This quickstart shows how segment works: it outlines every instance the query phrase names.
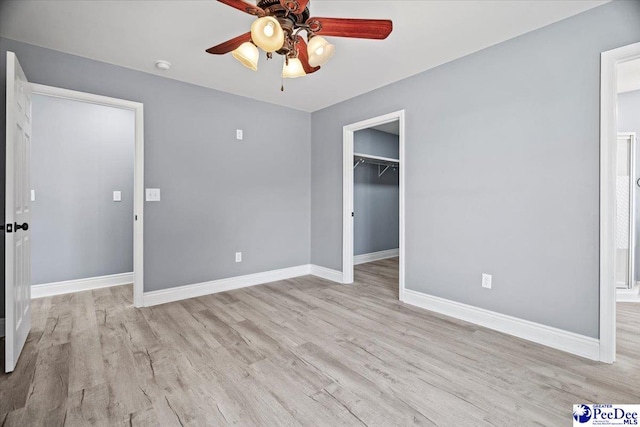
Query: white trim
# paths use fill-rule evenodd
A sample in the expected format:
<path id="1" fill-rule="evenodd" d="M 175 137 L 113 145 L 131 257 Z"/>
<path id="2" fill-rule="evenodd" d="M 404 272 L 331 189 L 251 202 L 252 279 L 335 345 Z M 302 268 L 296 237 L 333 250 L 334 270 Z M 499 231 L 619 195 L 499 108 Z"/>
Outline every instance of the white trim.
<path id="1" fill-rule="evenodd" d="M 343 226 L 342 265 L 342 282 L 346 284 L 353 283 L 353 253 L 354 249 L 353 244 L 353 165 L 354 139 L 354 131 L 349 129 L 345 126 L 343 129 Z"/>
<path id="2" fill-rule="evenodd" d="M 4 337 L 5 335 L 5 318 L 0 318 L 0 338 Z"/>
<path id="3" fill-rule="evenodd" d="M 599 312 L 600 362 L 613 363 L 616 357 L 616 305 L 615 262 L 616 209 L 615 172 L 617 133 L 617 64 L 640 58 L 640 43 L 636 43 L 601 53 L 601 78 L 600 143 L 600 266 L 599 271 L 600 303 Z"/>
<path id="4" fill-rule="evenodd" d="M 640 287 L 636 284 L 633 288 L 629 289 L 617 289 L 616 294 L 616 302 L 640 302 Z"/>
<path id="5" fill-rule="evenodd" d="M 529 321 L 468 305 L 406 289 L 403 301 L 408 304 L 449 316 L 507 334 L 560 350 L 593 360 L 599 360 L 600 356 L 599 340 L 594 338 L 566 331 Z"/>
<path id="6" fill-rule="evenodd" d="M 353 261 L 354 265 L 357 265 L 375 261 L 389 258 L 398 257 L 399 255 L 399 248 L 395 248 L 397 249 L 393 249 L 375 252 L 365 254 L 355 255 Z"/>
<path id="7" fill-rule="evenodd" d="M 222 279 L 206 282 L 176 287 L 162 290 L 147 292 L 144 293 L 144 306 L 147 307 L 201 296 L 215 293 L 228 291 L 261 284 L 302 276 L 310 274 L 310 266 L 307 264 L 294 267 Z"/>
<path id="8" fill-rule="evenodd" d="M 34 285 L 31 286 L 31 298 L 33 299 L 71 293 L 122 285 L 133 283 L 133 272 L 129 273 L 125 273 L 88 278 Z"/>
<path id="9" fill-rule="evenodd" d="M 627 263 L 628 267 L 627 288 L 631 289 L 635 281 L 635 250 L 636 240 L 635 236 L 636 230 L 635 224 L 636 218 L 635 212 L 636 202 L 635 192 L 636 180 L 636 132 L 617 132 L 617 142 L 621 139 L 626 139 L 629 144 L 629 201 L 628 205 L 629 209 L 629 233 L 628 250 Z M 616 154 L 617 157 L 617 149 Z"/>
<path id="10" fill-rule="evenodd" d="M 144 235 L 144 217 L 143 213 L 144 207 L 144 111 L 142 103 L 54 87 L 31 83 L 33 93 L 43 95 L 102 105 L 130 110 L 134 111 L 135 115 L 134 194 L 134 240 L 133 244 L 134 250 L 134 307 L 143 307 L 144 271 L 144 256 L 143 251 Z"/>
<path id="11" fill-rule="evenodd" d="M 405 114 L 404 109 L 391 113 L 343 126 L 343 234 L 342 257 L 342 282 L 346 284 L 353 283 L 353 268 L 354 264 L 353 247 L 353 167 L 354 145 L 354 135 L 356 131 L 395 121 L 399 122 L 399 206 L 399 296 L 402 301 L 405 285 L 405 172 L 406 168 L 405 161 Z"/>
<path id="12" fill-rule="evenodd" d="M 338 283 L 342 283 L 343 277 L 343 272 L 339 271 L 316 265 L 310 265 L 310 274 L 331 281 Z"/>

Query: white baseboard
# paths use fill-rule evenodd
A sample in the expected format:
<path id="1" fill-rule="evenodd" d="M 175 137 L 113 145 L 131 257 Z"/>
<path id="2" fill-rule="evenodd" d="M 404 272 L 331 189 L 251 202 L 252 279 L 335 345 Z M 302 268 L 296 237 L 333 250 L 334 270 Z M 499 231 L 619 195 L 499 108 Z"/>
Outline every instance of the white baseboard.
<path id="1" fill-rule="evenodd" d="M 0 318 L 0 338 L 5 336 L 5 320 L 4 318 Z"/>
<path id="2" fill-rule="evenodd" d="M 403 302 L 472 323 L 507 334 L 531 341 L 593 360 L 600 360 L 599 347 L 599 340 L 594 338 L 566 331 L 529 321 L 487 310 L 426 294 L 411 290 L 405 288 Z"/>
<path id="3" fill-rule="evenodd" d="M 133 283 L 133 273 L 124 273 L 90 278 L 40 284 L 31 286 L 31 295 L 32 299 L 52 296 L 95 289 L 121 285 Z"/>
<path id="4" fill-rule="evenodd" d="M 637 283 L 632 289 L 616 289 L 616 302 L 640 302 L 640 287 Z"/>
<path id="5" fill-rule="evenodd" d="M 240 276 L 206 282 L 176 287 L 162 290 L 147 292 L 143 293 L 143 303 L 145 307 L 156 305 L 227 291 L 297 277 L 310 274 L 310 266 L 308 264 L 299 266 Z"/>
<path id="6" fill-rule="evenodd" d="M 370 262 L 399 256 L 399 248 L 395 248 L 397 249 L 393 249 L 375 252 L 364 254 L 354 256 L 354 265 L 356 265 Z"/>
<path id="7" fill-rule="evenodd" d="M 311 264 L 310 267 L 310 274 L 328 280 L 339 283 L 343 283 L 343 272 L 339 271 L 316 265 Z"/>

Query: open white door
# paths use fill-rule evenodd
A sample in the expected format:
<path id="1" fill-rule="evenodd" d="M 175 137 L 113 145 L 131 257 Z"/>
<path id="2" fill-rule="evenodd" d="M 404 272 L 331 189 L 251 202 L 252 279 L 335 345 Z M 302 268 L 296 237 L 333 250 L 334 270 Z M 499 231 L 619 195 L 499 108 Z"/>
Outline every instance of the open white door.
<path id="1" fill-rule="evenodd" d="M 14 370 L 30 329 L 31 321 L 31 298 L 30 285 L 31 255 L 29 226 L 30 218 L 30 161 L 31 139 L 31 90 L 25 75 L 14 53 L 7 51 L 6 114 L 6 176 L 5 249 L 5 371 L 10 373 Z"/>

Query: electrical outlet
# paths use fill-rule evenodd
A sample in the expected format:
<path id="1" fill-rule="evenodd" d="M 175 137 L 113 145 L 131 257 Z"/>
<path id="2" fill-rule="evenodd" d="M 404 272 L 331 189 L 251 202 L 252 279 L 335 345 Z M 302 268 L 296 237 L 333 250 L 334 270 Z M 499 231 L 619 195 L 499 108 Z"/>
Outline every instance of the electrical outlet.
<path id="1" fill-rule="evenodd" d="M 238 263 L 242 261 L 242 252 L 236 252 L 235 255 L 235 262 Z"/>
<path id="2" fill-rule="evenodd" d="M 236 139 L 239 140 L 243 140 L 243 130 L 239 129 L 237 129 L 236 132 Z"/>
<path id="3" fill-rule="evenodd" d="M 492 275 L 483 273 L 482 276 L 482 287 L 485 288 L 491 289 L 492 287 Z"/>

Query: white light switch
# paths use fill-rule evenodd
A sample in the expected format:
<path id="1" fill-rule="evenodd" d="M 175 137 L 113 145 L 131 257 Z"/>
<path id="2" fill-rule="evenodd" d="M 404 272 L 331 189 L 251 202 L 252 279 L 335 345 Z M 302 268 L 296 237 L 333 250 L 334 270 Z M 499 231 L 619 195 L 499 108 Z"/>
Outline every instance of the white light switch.
<path id="1" fill-rule="evenodd" d="M 158 188 L 147 188 L 146 191 L 146 201 L 160 201 L 160 189 Z"/>
<path id="2" fill-rule="evenodd" d="M 242 261 L 242 252 L 236 252 L 235 255 L 235 262 L 238 263 Z"/>
<path id="3" fill-rule="evenodd" d="M 113 201 L 118 202 L 120 202 L 122 199 L 121 195 L 121 191 L 113 191 Z"/>
<path id="4" fill-rule="evenodd" d="M 31 202 L 35 202 L 36 200 L 35 190 L 32 189 L 31 192 L 31 196 L 30 198 Z"/>
<path id="5" fill-rule="evenodd" d="M 237 129 L 236 132 L 236 139 L 239 140 L 243 140 L 243 130 L 239 129 Z"/>

